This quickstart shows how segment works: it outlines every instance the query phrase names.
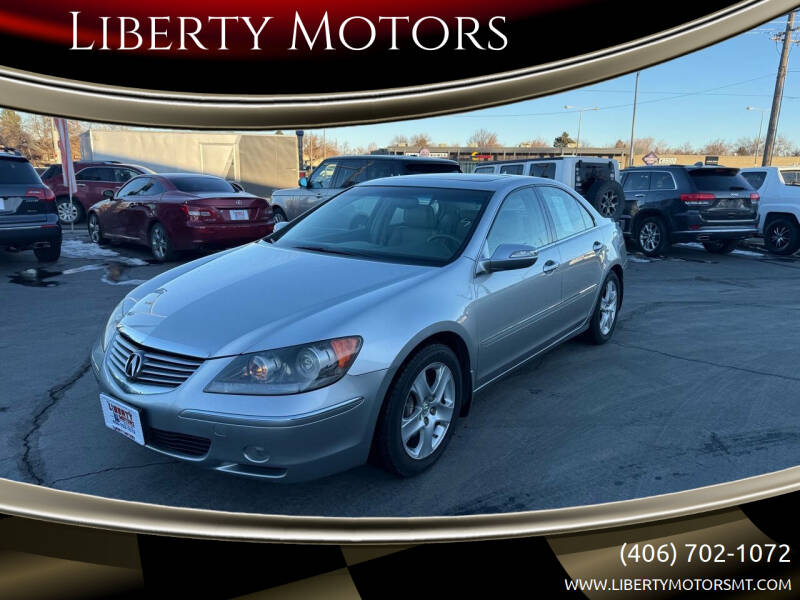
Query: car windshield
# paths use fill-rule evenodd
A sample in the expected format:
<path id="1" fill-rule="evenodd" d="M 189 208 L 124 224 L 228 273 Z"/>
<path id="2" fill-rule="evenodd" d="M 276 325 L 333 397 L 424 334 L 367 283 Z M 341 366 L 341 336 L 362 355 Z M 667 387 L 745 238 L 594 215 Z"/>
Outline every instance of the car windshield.
<path id="1" fill-rule="evenodd" d="M 188 176 L 186 177 L 175 177 L 170 179 L 177 189 L 184 192 L 211 192 L 234 193 L 238 191 L 228 182 L 220 178 L 208 176 Z"/>
<path id="2" fill-rule="evenodd" d="M 484 209 L 492 195 L 490 191 L 394 186 L 364 186 L 353 188 L 340 194 L 285 229 L 266 239 L 281 247 L 413 264 L 444 265 L 458 256 L 470 238 Z"/>
<path id="3" fill-rule="evenodd" d="M 5 159 L 0 161 L 0 184 L 41 184 L 41 180 L 34 168 L 27 160 L 19 159 Z"/>

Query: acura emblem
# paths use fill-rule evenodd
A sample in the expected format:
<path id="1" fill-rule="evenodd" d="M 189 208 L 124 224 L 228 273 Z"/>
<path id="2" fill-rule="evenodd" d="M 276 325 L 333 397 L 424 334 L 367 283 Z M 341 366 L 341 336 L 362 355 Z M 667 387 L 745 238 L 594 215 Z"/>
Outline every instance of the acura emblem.
<path id="1" fill-rule="evenodd" d="M 127 358 L 125 365 L 125 375 L 131 380 L 135 380 L 141 372 L 144 360 L 144 355 L 140 352 L 134 352 Z"/>
<path id="2" fill-rule="evenodd" d="M 242 200 L 237 198 L 236 203 L 237 206 L 241 206 L 242 204 Z"/>

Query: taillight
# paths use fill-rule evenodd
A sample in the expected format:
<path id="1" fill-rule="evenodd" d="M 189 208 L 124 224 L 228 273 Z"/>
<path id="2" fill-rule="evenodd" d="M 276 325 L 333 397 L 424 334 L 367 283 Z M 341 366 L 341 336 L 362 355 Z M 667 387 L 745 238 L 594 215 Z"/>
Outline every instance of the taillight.
<path id="1" fill-rule="evenodd" d="M 752 192 L 750 195 L 750 199 L 751 203 L 758 203 L 760 200 L 760 196 L 757 192 Z"/>
<path id="2" fill-rule="evenodd" d="M 183 213 L 187 216 L 190 222 L 212 222 L 217 220 L 214 212 L 208 209 L 203 209 L 192 207 L 184 203 L 180 208 Z"/>
<path id="3" fill-rule="evenodd" d="M 25 193 L 26 196 L 39 198 L 38 199 L 46 202 L 50 202 L 55 200 L 55 196 L 53 192 L 47 187 L 43 188 L 32 188 L 28 189 Z"/>
<path id="4" fill-rule="evenodd" d="M 680 199 L 688 206 L 709 206 L 714 203 L 716 198 L 714 194 L 704 193 L 692 193 L 690 194 L 681 194 Z"/>

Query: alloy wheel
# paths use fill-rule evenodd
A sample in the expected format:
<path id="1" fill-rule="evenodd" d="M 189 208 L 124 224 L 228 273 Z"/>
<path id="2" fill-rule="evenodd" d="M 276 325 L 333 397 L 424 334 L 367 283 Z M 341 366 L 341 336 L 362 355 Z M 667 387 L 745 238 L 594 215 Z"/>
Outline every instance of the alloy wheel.
<path id="1" fill-rule="evenodd" d="M 59 219 L 62 223 L 69 224 L 76 222 L 79 214 L 77 205 L 73 202 L 62 202 L 57 205 L 57 212 Z"/>
<path id="2" fill-rule="evenodd" d="M 167 248 L 168 242 L 165 233 L 161 227 L 157 226 L 153 228 L 151 236 L 151 244 L 153 253 L 159 260 L 164 259 L 167 253 Z"/>
<path id="3" fill-rule="evenodd" d="M 644 224 L 641 228 L 639 234 L 639 241 L 640 245 L 645 252 L 653 252 L 658 248 L 661 242 L 661 231 L 657 224 L 651 221 Z"/>
<path id="4" fill-rule="evenodd" d="M 273 212 L 273 222 L 276 223 L 282 222 L 286 221 L 286 219 L 282 212 L 278 210 L 277 210 Z"/>
<path id="5" fill-rule="evenodd" d="M 601 315 L 599 325 L 600 332 L 605 336 L 609 334 L 613 327 L 616 318 L 618 305 L 618 295 L 616 283 L 610 278 L 606 283 L 600 303 L 600 309 Z"/>
<path id="6" fill-rule="evenodd" d="M 92 214 L 89 218 L 89 222 L 88 226 L 89 234 L 90 238 L 93 243 L 100 243 L 100 226 L 98 221 L 96 215 Z"/>
<path id="7" fill-rule="evenodd" d="M 616 213 L 619 200 L 617 195 L 614 191 L 608 190 L 600 199 L 600 212 L 602 216 L 609 218 L 613 217 Z"/>
<path id="8" fill-rule="evenodd" d="M 407 396 L 401 418 L 401 437 L 404 449 L 408 456 L 417 460 L 425 459 L 434 453 L 444 439 L 453 418 L 456 390 L 454 378 L 451 369 L 439 361 L 425 366 L 416 377 Z"/>
<path id="9" fill-rule="evenodd" d="M 770 240 L 776 250 L 784 250 L 788 245 L 790 240 L 791 234 L 788 226 L 779 223 L 771 227 L 769 233 Z"/>

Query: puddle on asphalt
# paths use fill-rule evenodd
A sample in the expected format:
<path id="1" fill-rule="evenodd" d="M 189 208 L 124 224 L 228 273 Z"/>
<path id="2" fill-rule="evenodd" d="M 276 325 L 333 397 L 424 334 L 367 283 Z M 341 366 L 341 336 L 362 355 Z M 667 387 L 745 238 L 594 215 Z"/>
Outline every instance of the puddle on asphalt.
<path id="1" fill-rule="evenodd" d="M 147 281 L 143 279 L 128 279 L 126 273 L 132 265 L 121 262 L 114 261 L 98 265 L 87 265 L 61 271 L 51 271 L 44 268 L 32 268 L 9 275 L 9 283 L 30 287 L 54 287 L 60 285 L 62 281 L 54 279 L 61 276 L 95 270 L 104 270 L 105 272 L 101 278 L 102 282 L 111 285 L 138 285 Z"/>

